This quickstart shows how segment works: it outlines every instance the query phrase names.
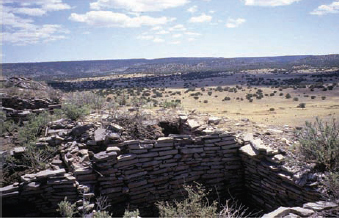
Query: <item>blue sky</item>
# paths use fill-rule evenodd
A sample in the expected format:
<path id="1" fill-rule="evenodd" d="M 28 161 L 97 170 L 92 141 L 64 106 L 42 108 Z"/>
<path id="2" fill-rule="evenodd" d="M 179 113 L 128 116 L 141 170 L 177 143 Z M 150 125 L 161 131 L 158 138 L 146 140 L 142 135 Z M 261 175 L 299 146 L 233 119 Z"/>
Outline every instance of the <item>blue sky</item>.
<path id="1" fill-rule="evenodd" d="M 339 0 L 89 0 L 2 0 L 2 28 L 1 57 L 3 63 L 84 60 L 143 58 L 179 57 L 227 57 L 268 56 L 310 54 L 328 54 L 339 53 Z"/>

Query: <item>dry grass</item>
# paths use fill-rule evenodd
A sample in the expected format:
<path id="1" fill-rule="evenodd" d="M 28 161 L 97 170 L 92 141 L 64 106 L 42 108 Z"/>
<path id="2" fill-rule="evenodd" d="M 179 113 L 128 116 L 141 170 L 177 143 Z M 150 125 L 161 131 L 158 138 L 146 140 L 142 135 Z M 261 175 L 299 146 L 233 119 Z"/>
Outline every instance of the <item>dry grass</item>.
<path id="1" fill-rule="evenodd" d="M 181 96 L 174 96 L 164 97 L 163 100 L 171 101 L 172 100 L 181 99 L 181 104 L 184 109 L 189 110 L 196 110 L 203 113 L 207 113 L 219 116 L 224 116 L 233 119 L 240 119 L 247 118 L 254 122 L 277 125 L 290 125 L 295 126 L 304 124 L 305 120 L 313 120 L 315 116 L 317 116 L 325 120 L 327 120 L 334 116 L 338 116 L 339 112 L 339 89 L 325 92 L 320 91 L 316 92 L 311 92 L 305 89 L 298 90 L 294 90 L 291 88 L 283 90 L 284 95 L 288 93 L 299 98 L 299 101 L 293 101 L 293 99 L 287 99 L 283 96 L 279 96 L 280 91 L 279 90 L 275 96 L 266 96 L 260 100 L 254 99 L 252 103 L 245 99 L 246 93 L 255 93 L 254 86 L 251 91 L 245 87 L 245 91 L 238 91 L 237 93 L 221 92 L 213 91 L 212 95 L 208 96 L 207 91 L 196 100 L 190 96 L 190 93 L 184 93 L 185 89 L 181 88 L 175 89 L 166 89 L 165 92 L 172 91 L 172 92 L 179 91 L 183 92 Z M 258 87 L 263 90 L 264 93 L 270 93 L 277 89 Z M 297 108 L 300 103 L 306 103 L 306 108 Z M 229 101 L 222 101 L 226 96 L 232 99 Z M 314 100 L 310 98 L 311 94 L 317 96 Z M 321 100 L 321 96 L 327 96 L 325 100 Z M 243 101 L 239 100 L 234 100 L 239 97 L 244 99 Z M 206 99 L 209 103 L 203 103 Z M 274 108 L 274 111 L 270 111 L 270 108 Z M 310 97 L 303 97 L 308 94 Z"/>

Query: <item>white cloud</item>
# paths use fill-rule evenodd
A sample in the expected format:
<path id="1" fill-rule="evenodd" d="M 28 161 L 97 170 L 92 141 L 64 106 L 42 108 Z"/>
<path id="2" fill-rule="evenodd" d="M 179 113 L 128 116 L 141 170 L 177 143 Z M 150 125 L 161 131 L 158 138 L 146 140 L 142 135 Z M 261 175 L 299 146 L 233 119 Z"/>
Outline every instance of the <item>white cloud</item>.
<path id="1" fill-rule="evenodd" d="M 177 34 L 173 34 L 172 37 L 175 38 L 179 38 L 183 36 L 183 35 L 179 33 Z"/>
<path id="2" fill-rule="evenodd" d="M 271 7 L 280 6 L 289 5 L 295 2 L 302 1 L 300 0 L 243 0 L 245 1 L 245 5 L 252 6 L 266 6 Z"/>
<path id="3" fill-rule="evenodd" d="M 186 31 L 186 27 L 185 26 L 181 24 L 178 24 L 169 28 L 169 31 Z"/>
<path id="4" fill-rule="evenodd" d="M 195 5 L 187 9 L 187 12 L 193 13 L 197 12 L 198 7 Z"/>
<path id="5" fill-rule="evenodd" d="M 196 40 L 196 38 L 188 38 L 188 41 L 191 42 Z"/>
<path id="6" fill-rule="evenodd" d="M 156 18 L 148 16 L 144 16 L 130 17 L 125 14 L 121 13 L 117 13 L 110 11 L 91 11 L 83 14 L 72 13 L 69 18 L 70 20 L 78 22 L 82 22 L 92 26 L 109 27 L 134 27 L 149 26 L 153 26 L 162 25 L 174 20 L 173 18 L 161 17 Z"/>
<path id="7" fill-rule="evenodd" d="M 24 14 L 34 16 L 40 16 L 43 14 L 43 10 L 35 10 L 36 8 L 33 10 L 27 10 L 27 8 L 16 8 L 9 6 L 3 6 L 1 25 L 3 26 L 2 38 L 4 43 L 10 43 L 16 45 L 24 45 L 40 43 L 62 39 L 66 38 L 66 34 L 70 32 L 61 26 L 62 25 L 50 24 L 38 25 L 34 23 L 34 20 L 27 18 L 22 18 L 16 14 Z M 5 0 L 4 4 L 16 3 L 13 1 Z M 22 4 L 26 3 L 24 0 Z"/>
<path id="8" fill-rule="evenodd" d="M 141 12 L 156 11 L 161 11 L 169 8 L 173 8 L 185 5 L 190 1 L 188 0 L 98 0 L 95 2 L 90 3 L 90 8 L 96 10 L 101 10 L 107 8 L 116 8 L 125 9 L 129 11 Z"/>
<path id="9" fill-rule="evenodd" d="M 184 34 L 191 36 L 201 36 L 201 34 L 200 33 L 192 32 L 185 32 Z"/>
<path id="10" fill-rule="evenodd" d="M 315 15 L 323 15 L 333 13 L 339 13 L 339 1 L 335 1 L 330 4 L 328 5 L 321 5 L 316 9 L 314 11 L 310 12 L 310 14 Z"/>
<path id="11" fill-rule="evenodd" d="M 46 11 L 40 8 L 15 8 L 11 11 L 13 11 L 13 13 L 18 14 L 23 14 L 31 16 L 41 16 L 46 14 Z"/>
<path id="12" fill-rule="evenodd" d="M 181 41 L 173 41 L 168 43 L 171 44 L 176 45 L 181 43 Z"/>
<path id="13" fill-rule="evenodd" d="M 65 29 L 60 25 L 51 25 L 48 24 L 40 26 L 36 26 L 32 28 L 21 29 L 14 32 L 3 32 L 3 41 L 6 42 L 12 43 L 16 45 L 24 45 L 40 43 L 45 43 L 51 41 L 53 41 L 66 38 L 66 34 L 70 33 L 69 32 L 69 31 Z"/>
<path id="14" fill-rule="evenodd" d="M 11 5 L 14 13 L 24 14 L 32 16 L 41 16 L 45 14 L 50 11 L 57 11 L 71 9 L 71 6 L 65 3 L 64 4 L 62 0 L 37 0 L 33 1 L 29 0 L 3 0 L 3 4 L 7 5 Z"/>
<path id="15" fill-rule="evenodd" d="M 137 37 L 138 39 L 145 40 L 153 40 L 154 38 L 154 36 L 150 35 L 141 35 Z"/>
<path id="16" fill-rule="evenodd" d="M 12 13 L 7 7 L 3 7 L 2 16 L 2 20 L 0 20 L 1 24 L 5 26 L 8 26 L 12 28 L 34 28 L 33 20 L 32 19 L 22 18 Z"/>
<path id="17" fill-rule="evenodd" d="M 161 30 L 155 33 L 159 35 L 169 34 L 170 32 L 165 30 Z"/>
<path id="18" fill-rule="evenodd" d="M 153 42 L 158 43 L 164 42 L 165 40 L 161 38 L 155 37 L 153 40 Z"/>
<path id="19" fill-rule="evenodd" d="M 235 28 L 246 22 L 246 20 L 242 18 L 234 19 L 229 18 L 227 21 L 226 26 L 228 28 Z"/>
<path id="20" fill-rule="evenodd" d="M 160 30 L 163 28 L 160 26 L 154 26 L 156 27 L 152 27 L 151 30 L 155 31 Z"/>
<path id="21" fill-rule="evenodd" d="M 208 15 L 207 15 L 203 13 L 204 14 L 199 15 L 201 16 L 191 17 L 189 20 L 189 22 L 193 23 L 197 23 L 210 22 L 212 20 L 212 16 Z"/>

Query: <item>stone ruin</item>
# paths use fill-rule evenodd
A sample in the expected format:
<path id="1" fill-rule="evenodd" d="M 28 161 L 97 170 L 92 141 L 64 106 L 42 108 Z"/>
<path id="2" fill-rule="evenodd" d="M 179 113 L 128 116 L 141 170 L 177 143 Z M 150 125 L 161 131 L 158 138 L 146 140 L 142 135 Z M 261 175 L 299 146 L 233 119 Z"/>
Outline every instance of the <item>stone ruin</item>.
<path id="1" fill-rule="evenodd" d="M 321 201 L 317 175 L 307 171 L 296 171 L 285 164 L 285 152 L 267 147 L 262 140 L 250 134 L 239 136 L 231 133 L 215 132 L 209 130 L 200 136 L 173 134 L 153 140 L 122 140 L 121 133 L 123 128 L 113 123 L 105 128 L 99 123 L 84 124 L 71 122 L 67 120 L 57 120 L 48 126 L 45 137 L 39 139 L 36 146 L 59 146 L 60 154 L 56 156 L 50 164 L 49 169 L 32 174 L 23 175 L 20 182 L 1 188 L 3 209 L 3 216 L 57 216 L 57 204 L 67 196 L 67 201 L 76 202 L 79 211 L 83 210 L 83 198 L 91 202 L 87 207 L 90 211 L 96 209 L 95 198 L 99 196 L 106 196 L 111 206 L 110 210 L 114 212 L 114 216 L 122 215 L 125 209 L 133 210 L 138 208 L 143 216 L 156 216 L 155 202 L 184 198 L 182 185 L 197 182 L 212 190 L 212 198 L 220 197 L 225 199 L 231 196 L 241 200 L 244 204 L 268 214 L 263 217 L 285 217 L 310 216 L 321 210 L 338 207 L 335 203 Z M 181 117 L 181 126 L 186 134 L 195 132 L 201 127 L 186 117 Z M 25 149 L 17 149 L 16 155 L 23 153 Z"/>
<path id="2" fill-rule="evenodd" d="M 6 113 L 6 117 L 18 122 L 26 121 L 30 114 L 38 114 L 47 111 L 51 112 L 55 109 L 60 109 L 61 105 L 58 99 L 51 99 L 44 97 L 35 97 L 27 98 L 27 96 L 21 96 L 15 95 L 19 93 L 15 93 L 14 95 L 8 95 L 8 93 L 1 93 L 1 109 Z M 11 77 L 4 81 L 3 87 L 8 88 L 14 88 L 20 92 L 20 90 L 24 93 L 30 90 L 32 93 L 41 92 L 46 93 L 49 88 L 46 86 L 40 83 L 27 78 L 21 77 Z"/>

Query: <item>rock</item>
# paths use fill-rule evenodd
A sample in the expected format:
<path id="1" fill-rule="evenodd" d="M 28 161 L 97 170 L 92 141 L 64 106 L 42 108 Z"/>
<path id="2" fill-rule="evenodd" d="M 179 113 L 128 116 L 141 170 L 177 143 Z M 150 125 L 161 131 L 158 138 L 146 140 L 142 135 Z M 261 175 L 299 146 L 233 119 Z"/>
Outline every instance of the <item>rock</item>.
<path id="1" fill-rule="evenodd" d="M 76 137 L 80 136 L 88 130 L 94 127 L 94 125 L 92 124 L 87 124 L 89 125 L 77 126 L 75 127 L 71 130 L 70 135 L 76 136 Z"/>
<path id="2" fill-rule="evenodd" d="M 216 117 L 209 117 L 208 122 L 210 124 L 215 124 L 216 125 L 220 123 L 221 119 L 222 118 Z"/>
<path id="3" fill-rule="evenodd" d="M 120 155 L 116 158 L 120 161 L 124 161 L 131 160 L 136 158 L 136 155 L 134 154 L 122 154 L 124 155 Z"/>
<path id="4" fill-rule="evenodd" d="M 252 146 L 248 144 L 249 145 L 242 146 L 240 149 L 240 151 L 252 157 L 256 156 L 260 153 L 256 150 L 254 149 L 253 148 Z"/>
<path id="5" fill-rule="evenodd" d="M 267 148 L 264 144 L 262 140 L 258 138 L 258 139 L 253 140 L 251 141 L 251 145 L 257 150 L 260 152 L 266 152 L 267 150 Z"/>
<path id="6" fill-rule="evenodd" d="M 292 213 L 293 213 L 300 216 L 304 217 L 308 217 L 312 215 L 313 213 L 314 215 L 314 211 L 312 210 L 307 209 L 299 207 L 293 207 L 292 209 L 291 207 Z"/>
<path id="7" fill-rule="evenodd" d="M 106 137 L 106 129 L 100 128 L 96 130 L 95 130 L 94 134 L 94 138 L 96 142 L 96 143 L 104 141 Z"/>
<path id="8" fill-rule="evenodd" d="M 103 161 L 108 160 L 110 159 L 115 160 L 117 156 L 117 153 L 113 151 L 109 152 L 104 151 L 100 152 L 96 154 L 94 154 L 93 160 L 98 161 Z"/>
<path id="9" fill-rule="evenodd" d="M 253 140 L 253 134 L 251 133 L 246 133 L 243 137 L 242 139 L 246 142 L 249 142 Z"/>
<path id="10" fill-rule="evenodd" d="M 189 118 L 185 115 L 181 115 L 180 117 L 179 115 L 179 119 L 182 121 L 185 121 Z"/>
<path id="11" fill-rule="evenodd" d="M 279 208 L 269 213 L 264 215 L 264 216 L 261 217 L 263 218 L 280 218 L 286 216 L 290 213 L 291 213 L 291 209 L 287 207 L 279 207 Z"/>
<path id="12" fill-rule="evenodd" d="M 23 154 L 24 153 L 25 153 L 26 148 L 24 147 L 15 147 L 13 150 L 13 155 L 15 156 L 19 156 Z"/>
<path id="13" fill-rule="evenodd" d="M 284 156 L 280 154 L 277 154 L 273 156 L 272 161 L 275 163 L 282 163 L 284 159 Z"/>
<path id="14" fill-rule="evenodd" d="M 9 193 L 13 192 L 18 191 L 19 187 L 18 186 L 13 184 L 14 185 L 11 185 L 3 187 L 0 188 L 0 193 L 2 194 Z"/>
<path id="15" fill-rule="evenodd" d="M 195 129 L 201 126 L 201 124 L 197 121 L 193 119 L 189 119 L 188 118 L 187 123 L 190 129 Z"/>
<path id="16" fill-rule="evenodd" d="M 25 110 L 17 114 L 21 117 L 25 117 L 31 114 L 31 111 L 27 110 Z"/>
<path id="17" fill-rule="evenodd" d="M 112 152 L 117 152 L 115 153 L 119 154 L 121 150 L 119 147 L 113 146 L 111 147 L 107 147 L 106 151 L 107 153 Z"/>
<path id="18" fill-rule="evenodd" d="M 107 138 L 112 140 L 116 140 L 120 139 L 120 134 L 116 133 L 111 133 L 107 135 Z"/>
<path id="19" fill-rule="evenodd" d="M 326 209 L 330 209 L 333 208 L 338 207 L 338 204 L 337 204 L 333 202 L 317 201 L 319 202 L 311 203 L 307 203 L 303 205 L 303 208 L 310 209 L 317 211 L 321 211 Z"/>
<path id="20" fill-rule="evenodd" d="M 117 124 L 112 123 L 111 125 L 110 125 L 113 130 L 120 132 L 124 130 L 124 128 Z"/>
<path id="21" fill-rule="evenodd" d="M 282 130 L 274 129 L 267 129 L 266 133 L 264 134 L 270 133 L 267 135 L 272 134 L 281 134 L 284 132 Z"/>

